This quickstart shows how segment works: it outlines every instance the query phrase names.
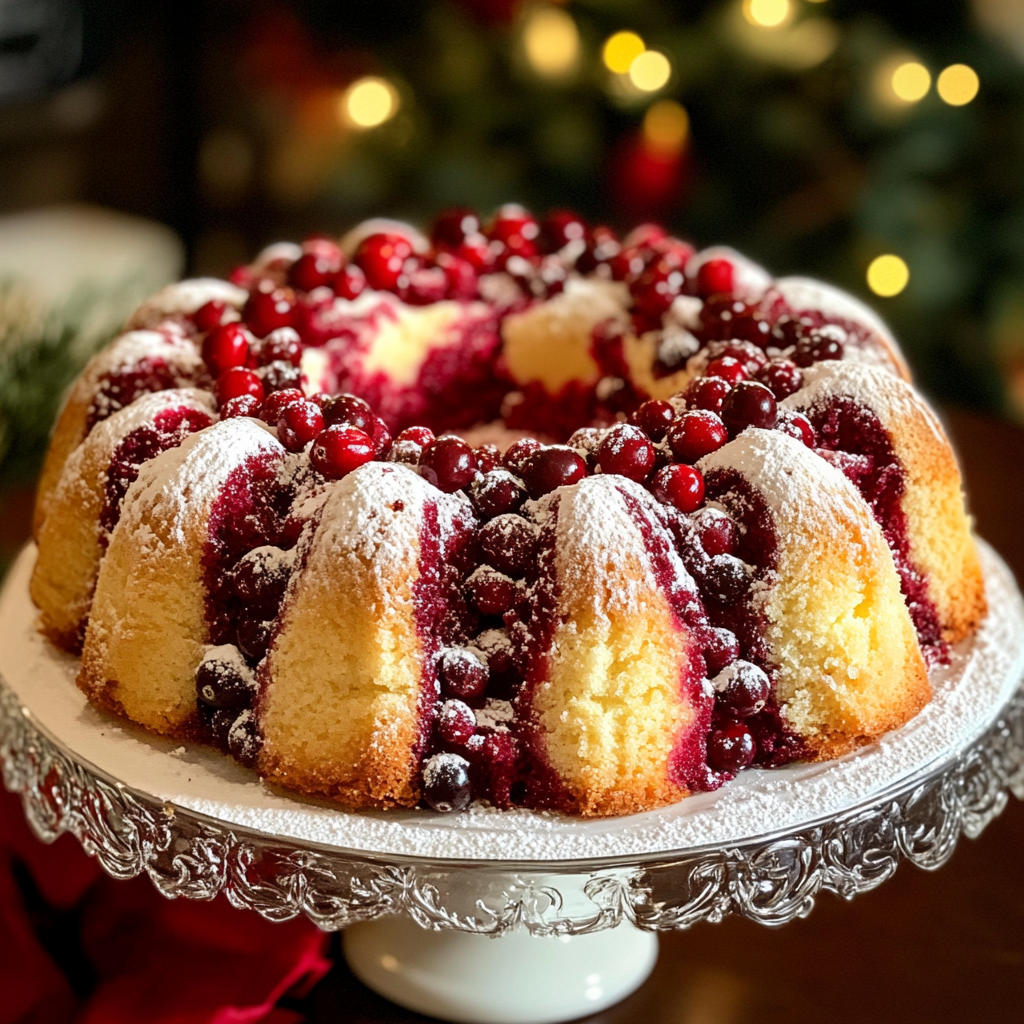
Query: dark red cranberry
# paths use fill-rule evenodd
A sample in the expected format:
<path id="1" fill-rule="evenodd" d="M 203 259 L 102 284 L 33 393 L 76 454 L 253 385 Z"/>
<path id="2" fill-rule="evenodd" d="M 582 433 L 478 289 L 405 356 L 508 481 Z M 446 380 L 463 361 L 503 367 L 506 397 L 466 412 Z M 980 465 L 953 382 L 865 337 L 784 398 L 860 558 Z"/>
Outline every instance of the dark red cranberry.
<path id="1" fill-rule="evenodd" d="M 586 460 L 589 471 L 594 471 L 597 467 L 597 452 L 605 435 L 605 429 L 584 427 L 578 429 L 568 438 L 567 446 L 577 451 Z"/>
<path id="2" fill-rule="evenodd" d="M 493 444 L 483 444 L 474 449 L 474 453 L 477 461 L 478 470 L 482 473 L 487 473 L 492 471 L 501 465 L 502 456 L 499 448 Z"/>
<path id="3" fill-rule="evenodd" d="M 480 548 L 489 565 L 512 578 L 521 578 L 533 561 L 536 547 L 536 528 L 521 516 L 503 513 L 481 527 L 478 536 Z"/>
<path id="4" fill-rule="evenodd" d="M 373 289 L 394 291 L 399 287 L 400 281 L 404 276 L 406 263 L 414 254 L 412 243 L 406 236 L 397 233 L 384 232 L 371 235 L 362 240 L 356 250 L 353 261 L 364 273 L 369 286 Z"/>
<path id="5" fill-rule="evenodd" d="M 597 451 L 597 460 L 602 472 L 621 475 L 638 482 L 644 481 L 652 470 L 655 460 L 655 450 L 649 438 L 640 428 L 629 424 L 622 423 L 608 429 Z"/>
<path id="6" fill-rule="evenodd" d="M 807 337 L 798 340 L 793 356 L 793 360 L 798 366 L 806 368 L 817 362 L 829 360 L 841 360 L 844 355 L 844 347 L 841 341 L 825 332 L 813 331 Z"/>
<path id="7" fill-rule="evenodd" d="M 777 359 L 772 361 L 759 372 L 757 379 L 762 383 L 769 387 L 778 402 L 799 390 L 802 385 L 802 374 L 798 366 L 789 360 Z"/>
<path id="8" fill-rule="evenodd" d="M 269 425 L 276 427 L 281 414 L 289 404 L 304 401 L 306 396 L 300 389 L 284 389 L 271 393 L 263 402 L 260 411 L 260 418 Z"/>
<path id="9" fill-rule="evenodd" d="M 739 656 L 740 650 L 739 642 L 734 633 L 727 629 L 720 627 L 713 627 L 704 654 L 709 677 L 714 677 L 728 665 L 734 663 Z"/>
<path id="10" fill-rule="evenodd" d="M 361 268 L 350 263 L 340 270 L 333 280 L 332 285 L 336 295 L 341 298 L 348 300 L 354 300 L 367 288 L 367 279 Z"/>
<path id="11" fill-rule="evenodd" d="M 770 693 L 770 681 L 768 675 L 755 664 L 744 660 L 737 660 L 729 667 L 727 684 L 720 695 L 721 702 L 735 715 L 740 718 L 748 717 L 757 713 L 765 707 Z"/>
<path id="12" fill-rule="evenodd" d="M 228 401 L 220 410 L 220 419 L 228 419 L 238 417 L 258 417 L 262 403 L 259 399 L 249 395 L 244 395 Z"/>
<path id="13" fill-rule="evenodd" d="M 436 260 L 437 265 L 445 275 L 446 285 L 445 298 L 466 301 L 476 298 L 479 293 L 479 287 L 477 271 L 469 261 L 453 254 L 444 251 L 437 253 Z"/>
<path id="14" fill-rule="evenodd" d="M 225 370 L 217 379 L 215 385 L 215 396 L 219 406 L 223 406 L 232 399 L 248 395 L 262 402 L 264 395 L 264 385 L 255 372 L 238 366 Z"/>
<path id="15" fill-rule="evenodd" d="M 211 300 L 200 306 L 192 315 L 192 320 L 198 330 L 205 333 L 213 330 L 222 324 L 227 308 L 226 303 L 216 300 Z"/>
<path id="16" fill-rule="evenodd" d="M 273 621 L 254 618 L 242 618 L 236 626 L 236 640 L 238 648 L 251 664 L 257 664 L 265 657 L 271 641 Z"/>
<path id="17" fill-rule="evenodd" d="M 483 695 L 489 682 L 489 670 L 487 664 L 471 651 L 459 648 L 448 648 L 439 659 L 438 668 L 444 692 L 448 695 L 465 700 L 477 699 Z"/>
<path id="18" fill-rule="evenodd" d="M 351 426 L 333 425 L 323 429 L 316 438 L 310 451 L 310 458 L 313 466 L 327 478 L 338 479 L 375 458 L 374 444 L 372 438 L 362 431 Z"/>
<path id="19" fill-rule="evenodd" d="M 522 438 L 513 443 L 506 451 L 503 460 L 505 467 L 515 474 L 522 476 L 529 460 L 542 446 L 540 442 L 532 438 Z"/>
<path id="20" fill-rule="evenodd" d="M 762 349 L 747 341 L 733 339 L 725 342 L 718 341 L 709 345 L 709 354 L 716 358 L 732 357 L 742 363 L 749 377 L 756 377 L 768 362 L 768 358 Z"/>
<path id="21" fill-rule="evenodd" d="M 576 242 L 584 240 L 587 234 L 587 227 L 583 219 L 573 211 L 565 209 L 557 209 L 548 212 L 542 223 L 540 235 L 542 248 L 546 252 L 556 252 L 571 242 Z"/>
<path id="22" fill-rule="evenodd" d="M 490 239 L 502 243 L 508 256 L 519 256 L 528 260 L 537 255 L 540 228 L 535 218 L 523 208 L 514 204 L 509 204 L 499 209 L 488 229 L 487 233 Z"/>
<path id="23" fill-rule="evenodd" d="M 470 264 L 477 273 L 489 273 L 494 267 L 497 250 L 501 248 L 500 243 L 492 243 L 482 234 L 468 237 L 455 251 L 454 255 Z"/>
<path id="24" fill-rule="evenodd" d="M 706 261 L 699 267 L 696 280 L 696 286 L 697 294 L 702 297 L 725 293 L 732 293 L 735 289 L 735 268 L 731 261 L 721 258 L 714 258 Z"/>
<path id="25" fill-rule="evenodd" d="M 746 591 L 750 582 L 744 563 L 738 558 L 729 554 L 720 554 L 712 557 L 702 573 L 701 585 L 707 596 L 720 603 L 727 604 L 733 601 Z"/>
<path id="26" fill-rule="evenodd" d="M 684 463 L 696 463 L 700 458 L 717 450 L 728 441 L 728 433 L 722 419 L 714 413 L 707 410 L 699 409 L 685 412 L 670 426 L 667 436 L 667 441 L 675 457 Z"/>
<path id="27" fill-rule="evenodd" d="M 608 260 L 608 265 L 613 279 L 631 284 L 643 273 L 647 263 L 647 255 L 639 247 L 622 247 L 619 252 Z"/>
<path id="28" fill-rule="evenodd" d="M 347 424 L 372 435 L 375 417 L 371 408 L 368 403 L 354 395 L 343 393 L 328 400 L 323 407 L 324 422 L 328 425 L 338 425 Z"/>
<path id="29" fill-rule="evenodd" d="M 461 700 L 455 699 L 451 699 L 444 701 L 438 712 L 436 723 L 437 732 L 442 741 L 449 744 L 458 745 L 463 745 L 476 733 L 476 725 L 475 716 L 471 708 Z"/>
<path id="30" fill-rule="evenodd" d="M 225 371 L 233 367 L 245 365 L 249 354 L 249 342 L 247 332 L 239 323 L 228 323 L 214 329 L 204 339 L 202 347 L 203 358 L 213 377 L 217 378 Z"/>
<path id="31" fill-rule="evenodd" d="M 288 563 L 282 560 L 279 551 L 266 548 L 257 548 L 248 553 L 236 563 L 228 573 L 228 580 L 234 594 L 244 602 L 267 606 L 276 604 L 283 595 L 290 577 L 290 569 Z"/>
<path id="32" fill-rule="evenodd" d="M 293 328 L 285 327 L 272 332 L 258 345 L 258 360 L 260 365 L 266 366 L 273 362 L 280 361 L 288 363 L 296 367 L 300 366 L 302 351 L 302 347 L 299 335 Z"/>
<path id="33" fill-rule="evenodd" d="M 705 488 L 702 474 L 695 467 L 679 464 L 664 467 L 657 471 L 652 481 L 652 491 L 658 500 L 671 505 L 683 512 L 690 512 L 699 507 L 703 500 Z"/>
<path id="34" fill-rule="evenodd" d="M 682 293 L 685 283 L 685 278 L 682 268 L 676 260 L 664 256 L 645 270 L 631 285 L 631 294 L 637 310 L 649 318 L 656 319 L 661 317 L 669 308 L 676 297 Z"/>
<path id="35" fill-rule="evenodd" d="M 389 453 L 392 447 L 393 443 L 392 437 L 389 428 L 383 419 L 375 416 L 371 435 L 374 442 L 375 452 L 376 459 L 384 459 Z"/>
<path id="36" fill-rule="evenodd" d="M 260 749 L 260 742 L 257 736 L 255 720 L 250 712 L 246 712 L 237 717 L 227 731 L 227 748 L 232 757 L 246 767 L 255 767 Z"/>
<path id="37" fill-rule="evenodd" d="M 435 247 L 452 250 L 457 249 L 467 238 L 481 234 L 481 222 L 476 212 L 468 208 L 454 208 L 442 212 L 435 219 L 430 232 L 431 239 Z"/>
<path id="38" fill-rule="evenodd" d="M 616 235 L 611 229 L 605 226 L 596 226 L 589 234 L 584 251 L 579 255 L 574 268 L 578 274 L 588 275 L 593 273 L 601 265 L 606 264 L 621 251 L 621 247 Z"/>
<path id="39" fill-rule="evenodd" d="M 430 483 L 447 493 L 453 493 L 468 486 L 477 476 L 477 464 L 472 448 L 460 438 L 447 435 L 435 439 L 423 449 L 420 464 L 421 475 Z"/>
<path id="40" fill-rule="evenodd" d="M 522 598 L 522 590 L 515 580 L 487 565 L 480 567 L 469 576 L 465 584 L 467 596 L 484 615 L 502 615 L 513 608 Z"/>
<path id="41" fill-rule="evenodd" d="M 715 771 L 734 774 L 747 767 L 752 763 L 756 755 L 756 743 L 751 732 L 741 722 L 733 722 L 712 732 L 708 739 L 708 763 Z"/>
<path id="42" fill-rule="evenodd" d="M 319 287 L 329 285 L 341 269 L 341 253 L 322 252 L 306 252 L 289 268 L 288 281 L 294 287 L 307 292 Z"/>
<path id="43" fill-rule="evenodd" d="M 283 410 L 277 424 L 279 439 L 286 449 L 293 452 L 299 452 L 324 429 L 324 419 L 319 406 L 308 400 L 304 400 L 288 404 Z"/>
<path id="44" fill-rule="evenodd" d="M 263 382 L 265 390 L 270 393 L 284 390 L 300 389 L 303 378 L 302 370 L 288 362 L 277 360 L 259 368 L 257 372 Z"/>
<path id="45" fill-rule="evenodd" d="M 689 409 L 703 409 L 719 414 L 725 398 L 731 389 L 731 385 L 726 380 L 716 377 L 703 377 L 691 381 L 684 394 Z"/>
<path id="46" fill-rule="evenodd" d="M 424 770 L 424 782 L 423 793 L 425 802 L 434 810 L 440 813 L 451 813 L 464 810 L 469 804 L 472 798 L 472 793 L 468 762 L 457 755 L 449 753 L 441 753 L 430 758 Z"/>
<path id="47" fill-rule="evenodd" d="M 516 511 L 520 508 L 528 495 L 517 479 L 507 470 L 499 468 L 486 473 L 471 485 L 471 498 L 480 516 L 485 519 Z"/>
<path id="48" fill-rule="evenodd" d="M 225 658 L 210 657 L 201 662 L 196 671 L 196 690 L 199 700 L 210 707 L 222 710 L 241 709 L 250 705 L 255 694 L 252 683 L 241 671 L 238 662 Z"/>
<path id="49" fill-rule="evenodd" d="M 742 381 L 734 386 L 723 402 L 721 417 L 732 436 L 749 427 L 771 429 L 775 425 L 777 418 L 777 404 L 774 396 L 768 387 L 755 381 Z"/>
<path id="50" fill-rule="evenodd" d="M 704 551 L 710 556 L 735 553 L 738 541 L 738 530 L 734 521 L 720 509 L 706 508 L 696 512 L 691 518 Z"/>
<path id="51" fill-rule="evenodd" d="M 729 384 L 734 385 L 740 381 L 748 379 L 749 375 L 743 363 L 739 360 L 730 356 L 723 356 L 712 360 L 707 364 L 705 375 L 709 377 L 716 377 L 726 380 Z"/>
<path id="52" fill-rule="evenodd" d="M 639 407 L 634 416 L 635 423 L 655 442 L 661 441 L 675 418 L 675 409 L 669 401 L 653 399 L 645 402 Z"/>
<path id="53" fill-rule="evenodd" d="M 574 451 L 566 446 L 555 445 L 541 448 L 530 457 L 524 471 L 524 482 L 531 497 L 537 499 L 561 486 L 567 486 L 577 483 L 587 475 L 586 461 Z"/>
<path id="54" fill-rule="evenodd" d="M 293 317 L 294 299 L 290 290 L 278 289 L 271 292 L 258 291 L 251 294 L 242 311 L 242 318 L 257 337 L 263 337 L 282 327 L 291 326 Z"/>
<path id="55" fill-rule="evenodd" d="M 780 408 L 776 428 L 800 441 L 809 448 L 814 449 L 817 445 L 817 435 L 815 429 L 810 421 L 804 414 L 785 408 Z"/>
<path id="56" fill-rule="evenodd" d="M 402 300 L 412 305 L 428 305 L 441 301 L 446 298 L 449 286 L 448 278 L 444 270 L 438 266 L 420 266 L 407 272 L 408 283 L 399 290 Z"/>
<path id="57" fill-rule="evenodd" d="M 432 442 L 435 438 L 433 431 L 426 427 L 422 426 L 412 426 L 406 428 L 399 433 L 395 439 L 396 442 L 404 442 L 409 441 L 423 447 Z"/>

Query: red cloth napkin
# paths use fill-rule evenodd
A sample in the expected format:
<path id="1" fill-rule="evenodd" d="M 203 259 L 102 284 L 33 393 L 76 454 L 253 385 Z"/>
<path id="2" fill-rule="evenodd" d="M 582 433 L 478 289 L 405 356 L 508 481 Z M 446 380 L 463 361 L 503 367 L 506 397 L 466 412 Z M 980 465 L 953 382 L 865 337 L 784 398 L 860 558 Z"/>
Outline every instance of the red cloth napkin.
<path id="1" fill-rule="evenodd" d="M 24 820 L 19 799 L 0 789 L 0 1024 L 254 1024 L 290 1024 L 300 1016 L 275 1005 L 285 994 L 302 995 L 329 970 L 328 937 L 304 919 L 273 924 L 250 912 L 233 909 L 222 896 L 211 902 L 165 899 L 144 876 L 124 883 L 108 878 L 70 835 L 48 846 L 35 839 Z M 53 946 L 53 932 L 59 932 L 61 968 L 46 947 Z"/>

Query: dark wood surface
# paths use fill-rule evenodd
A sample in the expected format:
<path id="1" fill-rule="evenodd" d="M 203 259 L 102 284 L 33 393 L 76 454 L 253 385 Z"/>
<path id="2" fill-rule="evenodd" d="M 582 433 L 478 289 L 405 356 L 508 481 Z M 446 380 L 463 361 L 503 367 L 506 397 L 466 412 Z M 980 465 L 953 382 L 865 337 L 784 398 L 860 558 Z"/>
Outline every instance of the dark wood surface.
<path id="1" fill-rule="evenodd" d="M 1018 1022 L 1024 1019 L 1024 806 L 1012 799 L 1005 812 L 975 841 L 962 838 L 952 859 L 937 872 L 925 872 L 904 863 L 891 881 L 849 903 L 830 895 L 820 896 L 810 917 L 773 930 L 737 918 L 660 936 L 661 954 L 651 979 L 626 1002 L 586 1020 L 606 1024 L 795 1024 L 820 1021 L 832 1024 L 932 1024 L 936 1022 Z M 978 531 L 1002 553 L 1021 580 L 1024 575 L 1024 431 L 972 412 L 949 411 L 946 420 L 960 453 Z M 336 954 L 336 966 L 307 998 L 291 1004 L 316 1024 L 410 1024 L 428 1019 L 399 1009 L 363 988 Z M 9 550 L 27 532 L 27 501 L 0 505 L 0 545 Z"/>

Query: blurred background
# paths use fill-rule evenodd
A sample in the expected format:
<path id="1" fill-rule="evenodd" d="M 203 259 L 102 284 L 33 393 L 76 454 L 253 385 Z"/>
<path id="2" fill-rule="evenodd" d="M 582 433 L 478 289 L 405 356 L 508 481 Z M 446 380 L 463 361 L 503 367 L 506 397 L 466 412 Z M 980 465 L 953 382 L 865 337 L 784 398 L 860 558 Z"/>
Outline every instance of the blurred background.
<path id="1" fill-rule="evenodd" d="M 473 205 L 485 213 L 501 202 L 575 207 L 593 222 L 623 227 L 654 218 L 697 244 L 733 244 L 776 272 L 821 276 L 871 301 L 895 327 L 924 388 L 942 402 L 982 408 L 1024 420 L 1024 0 L 581 0 L 567 3 L 478 0 L 335 2 L 328 0 L 210 0 L 157 4 L 114 0 L 0 0 L 0 502 L 0 516 L 25 505 L 59 395 L 89 352 L 109 336 L 140 297 L 182 272 L 222 275 L 272 240 L 342 230 L 365 216 L 383 214 L 423 222 L 447 204 Z"/>

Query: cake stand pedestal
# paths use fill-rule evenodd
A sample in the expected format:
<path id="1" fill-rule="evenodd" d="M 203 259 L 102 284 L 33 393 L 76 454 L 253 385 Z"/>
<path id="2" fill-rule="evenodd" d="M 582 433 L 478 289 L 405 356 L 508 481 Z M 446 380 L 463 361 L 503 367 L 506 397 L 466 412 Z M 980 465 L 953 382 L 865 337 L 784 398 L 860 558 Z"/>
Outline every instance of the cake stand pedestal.
<path id="1" fill-rule="evenodd" d="M 978 635 L 955 650 L 949 666 L 932 671 L 934 699 L 912 722 L 840 761 L 745 773 L 723 788 L 644 815 L 593 822 L 531 812 L 478 808 L 446 817 L 418 811 L 355 814 L 273 790 L 216 752 L 156 738 L 94 710 L 73 684 L 77 660 L 57 653 L 38 635 L 27 586 L 35 551 L 24 551 L 0 592 L 0 755 L 6 787 L 22 796 L 26 817 L 44 842 L 70 831 L 109 874 L 125 879 L 145 872 L 165 896 L 210 899 L 222 891 L 232 904 L 280 921 L 303 914 L 325 930 L 347 929 L 344 952 L 357 976 L 401 1005 L 456 1022 L 554 1022 L 596 1012 L 628 994 L 648 976 L 656 957 L 656 933 L 737 914 L 774 927 L 809 913 L 820 890 L 850 898 L 889 879 L 902 859 L 931 870 L 949 859 L 961 834 L 975 837 L 1005 807 L 1009 792 L 1024 800 L 1024 605 L 1008 568 L 986 547 L 982 552 L 991 611 Z"/>

